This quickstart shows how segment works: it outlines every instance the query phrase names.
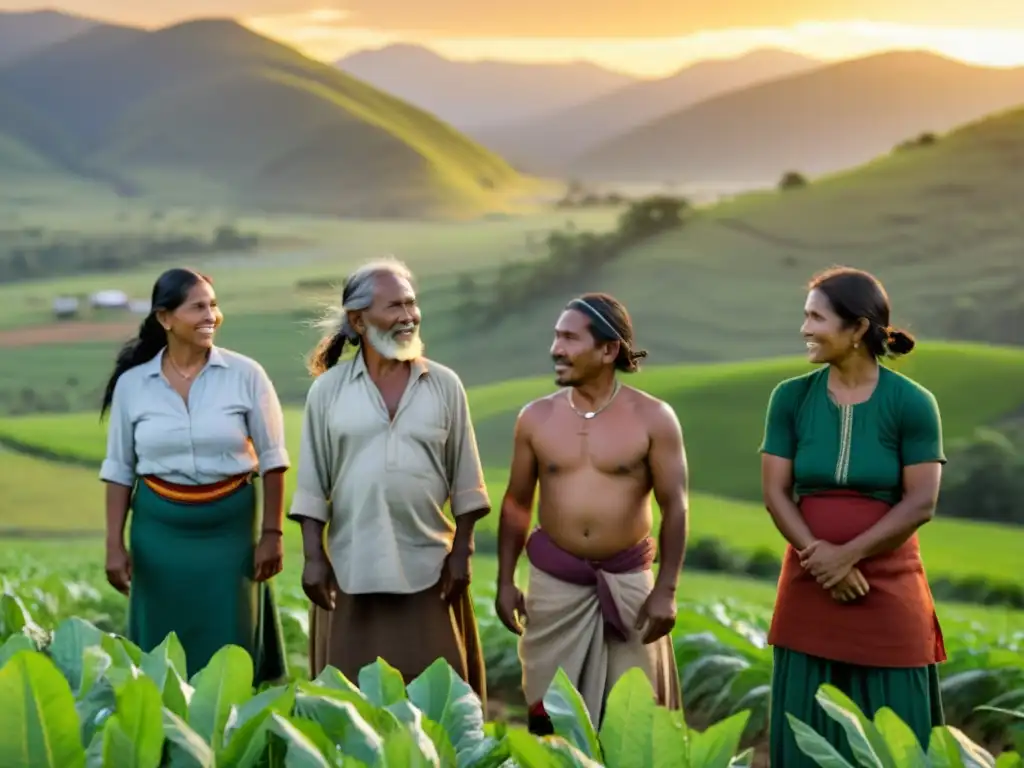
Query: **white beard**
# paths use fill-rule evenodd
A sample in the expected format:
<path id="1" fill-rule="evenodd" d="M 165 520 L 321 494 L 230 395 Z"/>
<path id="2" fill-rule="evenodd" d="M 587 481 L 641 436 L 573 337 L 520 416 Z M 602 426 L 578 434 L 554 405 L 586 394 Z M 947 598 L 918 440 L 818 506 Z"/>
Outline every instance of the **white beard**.
<path id="1" fill-rule="evenodd" d="M 367 327 L 366 339 L 381 356 L 388 360 L 411 361 L 421 356 L 423 351 L 423 343 L 419 334 L 419 325 L 397 326 L 388 331 L 382 331 L 368 322 Z M 409 340 L 401 342 L 396 340 L 396 333 L 411 330 L 413 335 Z"/>

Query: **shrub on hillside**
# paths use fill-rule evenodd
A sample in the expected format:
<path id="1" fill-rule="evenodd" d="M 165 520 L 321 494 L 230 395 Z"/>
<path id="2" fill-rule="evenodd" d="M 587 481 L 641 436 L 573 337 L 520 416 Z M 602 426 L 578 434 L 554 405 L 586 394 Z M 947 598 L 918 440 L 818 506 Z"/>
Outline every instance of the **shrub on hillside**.
<path id="1" fill-rule="evenodd" d="M 949 461 L 944 473 L 942 492 L 940 496 L 938 514 L 1001 523 L 1024 524 L 1024 441 L 1020 436 L 1007 434 L 987 428 L 979 428 L 970 438 L 950 444 Z"/>
<path id="2" fill-rule="evenodd" d="M 803 174 L 795 171 L 789 171 L 782 176 L 778 184 L 778 188 L 783 191 L 787 190 L 803 188 L 807 186 L 809 182 Z"/>
<path id="3" fill-rule="evenodd" d="M 692 208 L 685 199 L 664 195 L 655 195 L 631 203 L 619 216 L 617 228 L 609 233 L 578 232 L 567 230 L 549 232 L 545 242 L 547 257 L 536 261 L 506 263 L 499 269 L 491 300 L 479 304 L 484 319 L 489 322 L 498 321 L 511 312 L 528 310 L 538 300 L 565 292 L 584 276 L 591 275 L 605 265 L 619 258 L 631 248 L 666 231 L 683 226 Z"/>

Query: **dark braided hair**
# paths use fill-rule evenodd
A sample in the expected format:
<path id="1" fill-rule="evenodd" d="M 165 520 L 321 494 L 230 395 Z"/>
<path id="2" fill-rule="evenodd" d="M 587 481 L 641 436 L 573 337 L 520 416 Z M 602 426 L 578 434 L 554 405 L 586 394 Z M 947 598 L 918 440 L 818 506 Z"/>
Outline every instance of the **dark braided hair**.
<path id="1" fill-rule="evenodd" d="M 183 304 L 192 288 L 200 282 L 213 283 L 211 278 L 188 268 L 172 268 L 161 274 L 156 281 L 152 290 L 150 311 L 141 324 L 137 335 L 125 343 L 117 355 L 114 368 L 106 386 L 102 402 L 100 415 L 101 420 L 111 406 L 117 381 L 126 372 L 153 359 L 167 343 L 167 333 L 156 317 L 160 310 L 172 312 Z"/>

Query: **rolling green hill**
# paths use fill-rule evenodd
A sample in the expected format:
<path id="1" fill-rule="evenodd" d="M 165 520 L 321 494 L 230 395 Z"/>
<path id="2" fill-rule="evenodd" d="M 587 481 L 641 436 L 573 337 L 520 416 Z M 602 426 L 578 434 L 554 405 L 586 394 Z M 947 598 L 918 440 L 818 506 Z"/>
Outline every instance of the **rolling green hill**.
<path id="1" fill-rule="evenodd" d="M 457 367 L 483 366 L 494 381 L 545 371 L 552 327 L 567 298 L 583 290 L 608 291 L 624 302 L 632 314 L 639 344 L 651 352 L 651 364 L 761 358 L 797 351 L 806 283 L 815 272 L 838 263 L 869 269 L 883 279 L 893 304 L 893 323 L 906 325 L 921 338 L 1024 344 L 1024 271 L 1019 267 L 1024 221 L 1019 212 L 1020 170 L 1024 165 L 1024 108 L 995 115 L 939 137 L 936 143 L 900 151 L 854 170 L 818 180 L 802 188 L 745 195 L 702 209 L 687 225 L 628 252 L 602 269 L 564 283 L 564 295 L 507 307 L 504 319 L 459 336 L 429 337 L 436 357 Z M 501 300 L 497 290 L 485 300 Z"/>
<path id="2" fill-rule="evenodd" d="M 20 60 L 0 71 L 0 84 L 74 138 L 81 157 L 136 185 L 139 192 L 159 199 L 194 204 L 197 197 L 238 206 L 346 215 L 458 215 L 501 206 L 506 193 L 518 191 L 523 180 L 501 159 L 438 120 L 343 73 L 227 20 L 200 20 L 153 31 L 102 27 Z"/>
<path id="3" fill-rule="evenodd" d="M 800 357 L 732 364 L 697 366 L 653 366 L 626 381 L 668 402 L 676 411 L 684 431 L 694 489 L 719 496 L 758 502 L 761 498 L 758 453 L 768 395 L 779 381 L 811 369 Z M 932 343 L 889 365 L 932 390 L 940 404 L 946 441 L 970 435 L 977 426 L 993 424 L 1024 406 L 1024 350 Z M 551 376 L 471 388 L 468 396 L 483 463 L 502 475 L 510 456 L 512 428 L 518 411 L 529 401 L 556 389 Z M 97 467 L 104 455 L 104 429 L 95 412 L 72 415 L 54 415 L 0 419 L 0 438 L 47 454 Z M 301 417 L 300 408 L 287 408 L 286 413 L 289 446 L 297 462 Z"/>
<path id="4" fill-rule="evenodd" d="M 725 93 L 663 117 L 612 138 L 572 162 L 569 172 L 581 179 L 664 182 L 669 179 L 684 184 L 771 185 L 789 170 L 811 175 L 833 172 L 866 162 L 906 140 L 926 132 L 944 132 L 988 114 L 1024 103 L 1024 68 L 1008 69 L 973 66 L 929 53 L 913 51 L 891 51 L 837 63 Z"/>
<path id="5" fill-rule="evenodd" d="M 685 433 L 692 478 L 692 541 L 714 537 L 741 551 L 770 550 L 778 555 L 785 545 L 760 503 L 758 449 L 767 395 L 778 380 L 809 369 L 797 358 L 729 365 L 652 368 L 634 378 L 637 385 L 667 400 L 677 411 Z M 16 509 L 0 514 L 0 528 L 102 530 L 102 486 L 94 475 L 104 453 L 104 430 L 95 413 L 0 420 L 0 436 L 8 451 L 0 465 L 0 493 L 18 501 Z M 995 422 L 1024 403 L 1019 383 L 1024 377 L 1024 351 L 937 344 L 926 347 L 895 366 L 932 389 L 941 403 L 946 441 L 969 434 L 977 425 Z M 921 532 L 930 574 L 952 576 L 976 575 L 1006 581 L 1019 575 L 1019 552 L 1024 543 L 1023 529 L 954 519 L 940 519 Z M 509 382 L 470 390 L 471 408 L 485 465 L 492 504 L 498 505 L 504 491 L 511 427 L 516 413 L 525 402 L 554 389 L 549 378 Z M 297 462 L 301 426 L 300 410 L 292 408 L 286 411 L 289 449 Z M 496 535 L 498 515 L 493 513 L 479 528 L 486 536 Z M 288 474 L 289 489 L 294 488 L 295 472 Z"/>

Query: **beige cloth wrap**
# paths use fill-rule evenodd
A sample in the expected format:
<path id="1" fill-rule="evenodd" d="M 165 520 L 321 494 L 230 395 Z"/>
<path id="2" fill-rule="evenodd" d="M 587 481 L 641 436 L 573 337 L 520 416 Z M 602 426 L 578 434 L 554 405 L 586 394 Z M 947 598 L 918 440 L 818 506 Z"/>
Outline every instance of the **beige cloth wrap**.
<path id="1" fill-rule="evenodd" d="M 640 609 L 653 587 L 654 580 L 650 570 L 619 574 L 605 572 L 604 576 L 629 636 L 625 642 L 610 636 L 595 586 L 578 586 L 552 577 L 531 563 L 526 601 L 527 623 L 519 644 L 519 653 L 523 670 L 522 683 L 527 704 L 531 705 L 542 700 L 560 666 L 580 692 L 595 725 L 600 724 L 607 695 L 621 675 L 633 667 L 641 667 L 650 679 L 659 705 L 681 710 L 682 705 L 678 672 L 670 635 L 645 646 L 634 626 Z"/>

